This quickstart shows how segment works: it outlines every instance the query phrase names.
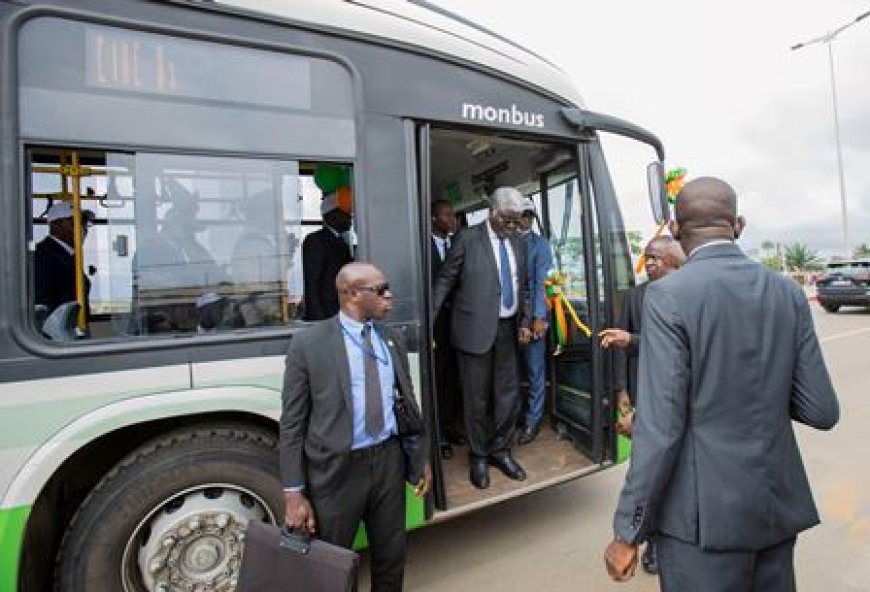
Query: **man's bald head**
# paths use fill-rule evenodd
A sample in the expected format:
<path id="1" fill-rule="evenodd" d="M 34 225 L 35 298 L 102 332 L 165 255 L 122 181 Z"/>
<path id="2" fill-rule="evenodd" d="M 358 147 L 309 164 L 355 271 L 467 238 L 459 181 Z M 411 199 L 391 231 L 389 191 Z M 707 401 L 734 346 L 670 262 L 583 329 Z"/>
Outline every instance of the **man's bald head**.
<path id="1" fill-rule="evenodd" d="M 651 239 L 644 250 L 644 265 L 648 276 L 650 280 L 654 281 L 680 268 L 685 260 L 685 256 L 679 243 L 672 237 L 668 235 L 660 235 Z"/>
<path id="2" fill-rule="evenodd" d="M 352 262 L 342 267 L 336 278 L 336 287 L 338 292 L 341 311 L 346 315 L 361 322 L 383 319 L 392 309 L 392 293 L 389 285 L 382 271 L 372 264 L 360 262 Z"/>
<path id="3" fill-rule="evenodd" d="M 686 184 L 676 198 L 676 223 L 672 228 L 672 234 L 679 239 L 687 253 L 697 246 L 713 240 L 727 239 L 732 240 L 738 237 L 745 223 L 742 217 L 737 215 L 737 199 L 735 191 L 728 183 L 713 177 L 701 177 Z"/>
<path id="4" fill-rule="evenodd" d="M 350 289 L 357 286 L 362 285 L 369 281 L 372 277 L 382 275 L 379 269 L 375 266 L 369 263 L 359 262 L 352 262 L 342 267 L 336 277 L 335 283 L 337 290 L 340 295 Z"/>
<path id="5" fill-rule="evenodd" d="M 667 265 L 674 269 L 679 268 L 685 260 L 685 255 L 678 241 L 669 235 L 661 235 L 652 238 L 647 245 L 647 249 L 655 249 L 665 257 Z"/>

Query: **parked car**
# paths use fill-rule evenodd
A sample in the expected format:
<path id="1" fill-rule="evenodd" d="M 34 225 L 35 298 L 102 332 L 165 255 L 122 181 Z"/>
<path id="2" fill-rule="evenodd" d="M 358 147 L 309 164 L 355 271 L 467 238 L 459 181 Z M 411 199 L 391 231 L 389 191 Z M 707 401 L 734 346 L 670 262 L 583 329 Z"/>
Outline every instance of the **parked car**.
<path id="1" fill-rule="evenodd" d="M 816 283 L 816 294 L 818 302 L 827 312 L 834 313 L 838 311 L 841 306 L 870 306 L 870 259 L 859 259 L 834 262 L 827 264 L 825 273 Z"/>

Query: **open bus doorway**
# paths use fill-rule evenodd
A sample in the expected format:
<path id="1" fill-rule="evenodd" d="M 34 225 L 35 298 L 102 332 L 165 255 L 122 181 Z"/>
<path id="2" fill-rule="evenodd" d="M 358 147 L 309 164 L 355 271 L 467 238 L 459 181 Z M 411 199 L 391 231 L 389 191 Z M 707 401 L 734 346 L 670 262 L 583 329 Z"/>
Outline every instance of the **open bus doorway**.
<path id="1" fill-rule="evenodd" d="M 544 487 L 595 469 L 603 460 L 595 441 L 603 441 L 601 415 L 603 390 L 595 373 L 594 357 L 598 355 L 591 339 L 599 311 L 588 303 L 597 300 L 602 287 L 589 284 L 602 281 L 600 272 L 586 273 L 595 260 L 590 250 L 593 241 L 585 239 L 595 221 L 585 218 L 576 147 L 522 139 L 509 135 L 477 133 L 461 130 L 420 127 L 421 216 L 424 233 L 421 249 L 430 306 L 432 295 L 432 245 L 430 204 L 443 199 L 450 202 L 458 216 L 458 233 L 488 217 L 488 197 L 496 187 L 513 186 L 535 202 L 537 220 L 532 230 L 547 238 L 553 251 L 554 267 L 550 276 L 553 285 L 547 342 L 547 401 L 542 428 L 537 438 L 528 445 L 512 447 L 513 456 L 527 471 L 526 481 L 512 481 L 491 467 L 491 487 L 481 490 L 470 484 L 467 447 L 452 445 L 453 455 L 446 459 L 440 454 L 441 428 L 437 378 L 433 352 L 429 350 L 428 405 L 433 438 L 433 464 L 436 468 L 435 506 L 450 513 L 485 505 L 493 500 Z M 528 387 L 521 365 L 521 400 L 527 405 Z M 556 308 L 557 291 L 565 294 Z M 559 331 L 555 328 L 557 314 L 561 314 Z"/>

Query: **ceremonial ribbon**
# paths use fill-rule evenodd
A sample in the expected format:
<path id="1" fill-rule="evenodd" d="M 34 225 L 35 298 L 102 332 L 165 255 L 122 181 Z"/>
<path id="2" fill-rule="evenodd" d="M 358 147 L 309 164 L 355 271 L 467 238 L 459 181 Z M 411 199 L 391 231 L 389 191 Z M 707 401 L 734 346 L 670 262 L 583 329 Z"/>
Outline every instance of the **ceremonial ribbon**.
<path id="1" fill-rule="evenodd" d="M 587 338 L 591 337 L 591 330 L 580 319 L 566 295 L 563 288 L 567 282 L 565 277 L 556 270 L 545 280 L 546 300 L 548 310 L 553 311 L 558 345 L 564 345 L 567 340 L 567 326 L 566 309 L 575 325 L 585 334 Z"/>

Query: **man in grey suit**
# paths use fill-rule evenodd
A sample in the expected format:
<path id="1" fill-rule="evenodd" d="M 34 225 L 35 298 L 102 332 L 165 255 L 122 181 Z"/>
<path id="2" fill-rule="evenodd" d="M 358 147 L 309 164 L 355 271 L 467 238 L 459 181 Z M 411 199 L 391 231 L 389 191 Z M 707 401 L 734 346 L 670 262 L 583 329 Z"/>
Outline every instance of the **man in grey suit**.
<path id="1" fill-rule="evenodd" d="M 521 409 L 518 374 L 518 343 L 528 343 L 531 335 L 527 269 L 525 244 L 516 233 L 523 207 L 523 196 L 517 189 L 505 187 L 495 190 L 491 198 L 489 219 L 461 232 L 455 237 L 450 253 L 440 268 L 434 282 L 434 307 L 437 316 L 449 294 L 454 290 L 451 308 L 451 335 L 459 363 L 470 460 L 470 480 L 474 486 L 483 489 L 489 486 L 488 463 L 493 464 L 511 479 L 525 480 L 525 470 L 513 459 L 510 449 Z"/>
<path id="2" fill-rule="evenodd" d="M 798 533 L 817 524 L 819 520 L 793 431 L 792 420 L 820 429 L 831 429 L 839 419 L 839 407 L 814 330 L 807 298 L 797 284 L 746 258 L 734 243 L 745 223 L 738 215 L 734 190 L 720 179 L 705 177 L 689 182 L 679 194 L 671 231 L 689 257 L 681 270 L 650 285 L 646 292 L 641 340 L 639 380 L 632 460 L 614 517 L 614 538 L 604 554 L 608 572 L 617 582 L 631 578 L 637 565 L 637 545 L 655 531 L 662 591 L 669 592 L 794 592 L 793 549 Z"/>
<path id="3" fill-rule="evenodd" d="M 372 591 L 377 592 L 399 592 L 402 588 L 405 552 L 405 480 L 415 484 L 415 493 L 419 498 L 427 493 L 431 479 L 425 443 L 417 436 L 398 439 L 393 403 L 396 388 L 410 404 L 416 405 L 406 351 L 391 329 L 378 323 L 392 308 L 392 294 L 383 274 L 371 264 L 351 263 L 341 269 L 335 281 L 341 307 L 338 315 L 318 323 L 292 338 L 286 360 L 280 424 L 279 459 L 285 498 L 285 523 L 292 529 L 316 530 L 323 540 L 349 548 L 361 520 L 365 523 L 371 551 Z"/>

